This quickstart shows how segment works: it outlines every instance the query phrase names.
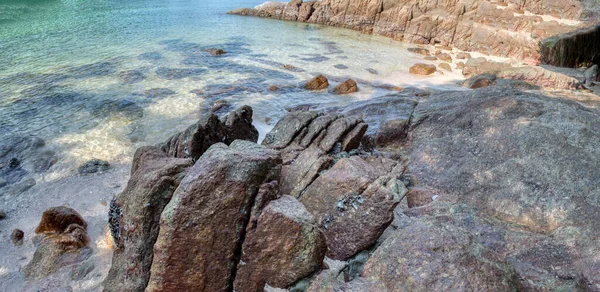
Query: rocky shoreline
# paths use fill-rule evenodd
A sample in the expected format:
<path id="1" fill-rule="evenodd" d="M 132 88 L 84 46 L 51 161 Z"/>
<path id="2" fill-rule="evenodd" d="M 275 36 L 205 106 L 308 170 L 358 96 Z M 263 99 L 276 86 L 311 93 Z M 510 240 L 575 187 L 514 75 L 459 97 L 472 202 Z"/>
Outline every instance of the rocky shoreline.
<path id="1" fill-rule="evenodd" d="M 600 57 L 597 53 L 600 48 L 600 9 L 597 4 L 590 0 L 546 1 L 493 1 L 479 0 L 466 3 L 457 3 L 449 1 L 421 2 L 414 0 L 372 1 L 335 0 L 313 1 L 292 0 L 288 3 L 276 2 L 267 2 L 254 8 L 243 8 L 231 11 L 230 14 L 253 16 L 336 26 L 389 37 L 411 43 L 437 45 L 457 48 L 464 51 L 475 51 L 490 55 L 526 60 L 531 63 L 543 62 L 555 66 L 577 67 L 600 63 Z"/>
<path id="2" fill-rule="evenodd" d="M 340 108 L 297 108 L 282 118 L 259 146 L 250 107 L 241 107 L 220 119 L 209 113 L 196 124 L 159 145 L 139 148 L 135 155 L 127 188 L 110 202 L 109 225 L 115 245 L 112 266 L 102 286 L 105 291 L 264 291 L 415 291 L 482 291 L 539 290 L 600 291 L 599 227 L 600 185 L 596 170 L 600 168 L 600 136 L 591 129 L 600 128 L 598 103 L 587 105 L 535 91 L 526 91 L 497 85 L 470 91 L 436 92 L 410 89 Z M 39 246 L 31 263 L 25 269 L 28 279 L 42 279 L 61 269 L 84 270 L 89 257 L 85 221 L 73 210 L 57 208 L 46 212 L 38 228 Z"/>

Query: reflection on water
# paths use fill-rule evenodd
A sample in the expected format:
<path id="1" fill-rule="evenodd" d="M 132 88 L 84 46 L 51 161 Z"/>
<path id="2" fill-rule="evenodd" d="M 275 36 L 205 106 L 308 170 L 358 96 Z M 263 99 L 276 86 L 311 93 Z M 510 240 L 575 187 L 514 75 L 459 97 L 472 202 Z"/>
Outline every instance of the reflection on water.
<path id="1" fill-rule="evenodd" d="M 34 194 L 22 195 L 19 200 L 2 198 L 8 211 L 27 206 L 32 211 L 28 221 L 35 222 L 46 205 L 67 203 L 98 220 L 94 236 L 103 237 L 105 206 L 98 206 L 123 187 L 133 152 L 140 146 L 159 142 L 190 125 L 202 114 L 210 111 L 215 103 L 226 104 L 218 113 L 247 104 L 255 109 L 255 123 L 262 136 L 286 113 L 285 109 L 300 104 L 324 104 L 339 105 L 391 93 L 373 84 L 391 84 L 397 86 L 451 86 L 459 76 L 453 73 L 424 78 L 407 75 L 408 68 L 422 59 L 406 52 L 406 45 L 388 39 L 347 30 L 299 23 L 226 15 L 226 11 L 239 7 L 250 7 L 260 4 L 263 0 L 205 1 L 177 0 L 139 0 L 125 1 L 103 0 L 0 0 L 0 138 L 34 136 L 43 139 L 51 157 L 43 161 L 51 168 L 45 172 L 29 171 L 38 184 L 31 191 L 46 198 L 36 201 Z M 327 92 L 307 92 L 298 86 L 318 73 L 328 75 L 334 85 L 348 77 L 359 80 L 360 92 L 349 96 L 337 96 Z M 117 169 L 104 181 L 74 177 L 80 164 L 94 158 L 108 160 Z M 0 259 L 0 274 L 7 273 L 2 265 L 17 259 L 17 255 Z M 215 57 L 208 51 L 213 48 L 224 49 L 228 54 Z M 279 90 L 268 90 L 273 85 L 277 85 Z M 14 266 L 8 266 L 9 271 L 19 270 Z M 32 223 L 22 228 L 35 228 Z"/>

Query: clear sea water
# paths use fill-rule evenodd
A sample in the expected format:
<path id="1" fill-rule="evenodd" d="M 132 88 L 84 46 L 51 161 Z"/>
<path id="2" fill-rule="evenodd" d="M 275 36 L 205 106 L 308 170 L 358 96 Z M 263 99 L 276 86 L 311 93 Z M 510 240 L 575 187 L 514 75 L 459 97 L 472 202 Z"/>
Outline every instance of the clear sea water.
<path id="1" fill-rule="evenodd" d="M 286 108 L 300 104 L 322 104 L 341 105 L 392 93 L 376 86 L 383 84 L 398 86 L 434 86 L 440 88 L 457 88 L 458 73 L 437 74 L 428 78 L 408 75 L 408 68 L 415 63 L 423 61 L 421 56 L 407 52 L 408 45 L 387 38 L 362 34 L 351 30 L 292 22 L 227 15 L 230 9 L 260 5 L 262 0 L 215 1 L 211 0 L 0 0 L 0 139 L 10 136 L 36 136 L 45 140 L 47 147 L 57 153 L 57 162 L 47 173 L 34 175 L 37 185 L 17 198 L 2 198 L 3 209 L 10 211 L 28 210 L 0 223 L 0 246 L 11 246 L 6 238 L 12 228 L 21 227 L 29 240 L 42 211 L 49 206 L 67 204 L 75 207 L 91 222 L 89 232 L 94 240 L 96 252 L 105 246 L 106 202 L 125 185 L 132 154 L 137 147 L 162 141 L 193 123 L 218 100 L 225 100 L 233 108 L 247 104 L 255 109 L 254 121 L 262 136 L 287 112 Z M 0 255 L 0 282 L 9 277 L 0 290 L 21 286 L 17 272 L 31 257 L 34 247 L 29 244 L 19 250 L 12 247 L 8 255 Z M 339 96 L 326 92 L 308 92 L 297 87 L 319 73 L 330 77 L 334 85 L 346 78 L 359 80 L 360 91 L 353 95 Z M 78 177 L 77 167 L 91 158 L 108 160 L 115 169 L 107 174 Z M 77 291 L 94 287 L 104 275 L 111 256 L 106 256 L 96 264 L 98 273 L 70 286 Z M 228 53 L 217 58 L 203 51 L 210 48 L 224 49 Z M 283 88 L 274 92 L 267 90 L 272 84 Z"/>

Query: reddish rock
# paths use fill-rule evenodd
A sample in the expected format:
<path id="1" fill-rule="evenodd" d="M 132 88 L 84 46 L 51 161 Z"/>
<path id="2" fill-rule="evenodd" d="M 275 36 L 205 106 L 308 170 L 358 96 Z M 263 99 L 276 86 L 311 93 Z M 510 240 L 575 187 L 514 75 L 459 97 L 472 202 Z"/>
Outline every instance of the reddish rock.
<path id="1" fill-rule="evenodd" d="M 62 206 L 47 209 L 43 214 L 40 222 L 38 226 L 35 231 L 36 234 L 45 233 L 60 233 L 64 231 L 69 225 L 76 224 L 86 229 L 88 225 L 78 212 L 71 208 Z"/>
<path id="2" fill-rule="evenodd" d="M 327 256 L 334 259 L 344 260 L 365 249 L 375 242 L 393 218 L 393 210 L 399 199 L 392 189 L 387 187 L 395 178 L 386 176 L 397 166 L 395 162 L 385 160 L 385 163 L 373 164 L 378 158 L 371 162 L 356 156 L 339 160 L 332 168 L 320 176 L 305 190 L 300 200 L 317 219 L 327 240 L 328 250 Z"/>
<path id="3" fill-rule="evenodd" d="M 270 202 L 262 212 L 255 227 L 248 231 L 243 245 L 241 261 L 238 266 L 233 290 L 240 292 L 247 292 L 261 291 L 266 284 L 272 287 L 281 288 L 286 288 L 297 281 L 311 274 L 320 268 L 326 252 L 326 246 L 325 239 L 314 218 L 301 203 L 291 196 L 283 196 L 282 198 Z"/>
<path id="4" fill-rule="evenodd" d="M 337 94 L 349 94 L 354 93 L 358 91 L 358 89 L 357 85 L 355 81 L 351 79 L 348 79 L 337 86 L 335 87 L 334 92 Z"/>
<path id="5" fill-rule="evenodd" d="M 162 211 L 168 203 L 187 170 L 192 164 L 192 160 L 171 157 L 156 147 L 139 147 L 134 156 L 131 177 L 124 191 L 118 195 L 110 202 L 109 221 L 111 232 L 117 248 L 113 253 L 112 264 L 107 277 L 104 282 L 104 291 L 142 291 L 148 283 L 153 256 L 153 247 L 159 232 L 159 222 Z"/>
<path id="6" fill-rule="evenodd" d="M 484 246 L 477 243 L 462 229 L 441 219 L 420 220 L 401 227 L 374 252 L 366 263 L 362 277 L 382 283 L 387 291 L 508 291 L 517 290 L 517 277 L 513 269 L 507 267 L 506 262 L 496 258 L 494 253 L 488 252 Z"/>
<path id="7" fill-rule="evenodd" d="M 419 63 L 414 65 L 409 69 L 409 73 L 416 75 L 430 75 L 436 72 L 436 67 L 435 65 Z"/>
<path id="8" fill-rule="evenodd" d="M 329 84 L 328 80 L 325 76 L 321 75 L 318 76 L 312 79 L 307 83 L 305 84 L 304 88 L 308 90 L 322 90 L 328 88 Z"/>
<path id="9" fill-rule="evenodd" d="M 495 75 L 487 74 L 484 74 L 480 75 L 474 76 L 466 80 L 463 84 L 463 86 L 472 89 L 476 89 L 493 85 L 497 84 L 496 83 L 496 77 Z"/>
<path id="10" fill-rule="evenodd" d="M 201 156 L 182 181 L 161 216 L 159 235 L 154 246 L 154 257 L 151 270 L 151 276 L 146 291 L 230 291 L 233 275 L 239 260 L 239 254 L 247 225 L 250 219 L 252 206 L 263 185 L 279 180 L 281 160 L 277 152 L 248 141 L 236 140 L 229 147 L 221 143 L 213 145 Z"/>
<path id="11" fill-rule="evenodd" d="M 31 261 L 24 267 L 23 272 L 28 280 L 38 280 L 47 276 L 66 266 L 78 263 L 88 258 L 92 251 L 88 247 L 89 239 L 86 232 L 86 223 L 76 211 L 67 207 L 55 207 L 47 210 L 43 213 L 42 220 L 35 232 L 41 234 L 41 238 L 36 250 Z"/>
<path id="12" fill-rule="evenodd" d="M 280 87 L 277 85 L 273 85 L 269 87 L 268 90 L 271 91 L 276 91 L 280 90 Z"/>

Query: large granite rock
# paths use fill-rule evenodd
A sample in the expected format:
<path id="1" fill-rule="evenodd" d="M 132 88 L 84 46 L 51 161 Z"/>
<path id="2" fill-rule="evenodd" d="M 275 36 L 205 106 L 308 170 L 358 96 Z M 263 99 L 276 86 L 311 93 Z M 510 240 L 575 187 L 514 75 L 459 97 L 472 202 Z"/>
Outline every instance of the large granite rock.
<path id="1" fill-rule="evenodd" d="M 243 245 L 241 261 L 238 265 L 234 286 L 234 290 L 239 292 L 252 291 L 261 291 L 267 283 L 270 287 L 286 288 L 297 281 L 311 274 L 320 268 L 326 252 L 326 242 L 314 218 L 301 203 L 291 196 L 283 196 L 282 198 L 270 202 L 262 212 L 254 228 L 248 231 Z"/>
<path id="2" fill-rule="evenodd" d="M 236 267 L 238 263 L 247 225 L 250 219 L 253 203 L 263 187 L 271 182 L 279 179 L 281 160 L 277 152 L 247 141 L 236 140 L 229 147 L 221 143 L 213 145 L 201 156 L 182 181 L 161 216 L 159 236 L 155 245 L 150 280 L 146 291 L 230 291 Z"/>
<path id="3" fill-rule="evenodd" d="M 599 12 L 598 5 L 592 0 L 578 0 L 556 1 L 539 0 L 522 2 L 491 2 L 476 0 L 467 2 L 439 1 L 423 3 L 416 0 L 362 1 L 355 0 L 337 1 L 310 1 L 304 2 L 295 0 L 289 3 L 279 3 L 269 2 L 252 9 L 240 9 L 229 12 L 233 14 L 302 21 L 350 28 L 364 32 L 382 35 L 409 42 L 421 44 L 439 44 L 443 46 L 453 46 L 466 51 L 477 51 L 489 54 L 538 61 L 542 59 L 554 65 L 571 66 L 597 61 Z M 558 21 L 548 18 L 548 15 L 556 17 Z"/>
<path id="4" fill-rule="evenodd" d="M 148 146 L 138 149 L 134 156 L 130 179 L 124 191 L 116 196 L 111 202 L 109 216 L 110 229 L 117 249 L 113 253 L 112 265 L 108 275 L 104 282 L 104 291 L 143 291 L 148 283 L 153 256 L 153 247 L 159 232 L 159 224 L 161 213 L 170 200 L 174 192 L 192 163 L 189 159 L 171 157 L 157 147 Z"/>
<path id="5" fill-rule="evenodd" d="M 158 145 L 161 149 L 173 157 L 198 159 L 211 145 L 220 142 L 230 144 L 235 140 L 239 139 L 257 142 L 258 138 L 258 132 L 252 124 L 252 120 L 253 112 L 251 107 L 247 106 L 243 106 L 220 119 L 216 115 L 212 114 L 204 115 L 201 120 L 184 131 L 173 136 L 164 143 Z"/>

